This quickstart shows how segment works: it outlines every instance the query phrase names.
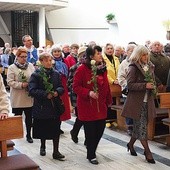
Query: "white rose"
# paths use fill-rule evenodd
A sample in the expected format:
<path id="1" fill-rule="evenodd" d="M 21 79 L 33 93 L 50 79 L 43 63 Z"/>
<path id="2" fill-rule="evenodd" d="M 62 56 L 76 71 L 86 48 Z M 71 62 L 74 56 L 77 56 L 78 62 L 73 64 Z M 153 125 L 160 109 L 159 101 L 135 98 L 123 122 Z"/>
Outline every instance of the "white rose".
<path id="1" fill-rule="evenodd" d="M 21 69 L 18 69 L 19 73 L 21 72 Z"/>
<path id="2" fill-rule="evenodd" d="M 147 65 L 146 64 L 143 68 L 143 69 L 146 73 L 149 69 Z"/>
<path id="3" fill-rule="evenodd" d="M 95 60 L 91 60 L 91 65 L 95 65 L 96 61 Z"/>

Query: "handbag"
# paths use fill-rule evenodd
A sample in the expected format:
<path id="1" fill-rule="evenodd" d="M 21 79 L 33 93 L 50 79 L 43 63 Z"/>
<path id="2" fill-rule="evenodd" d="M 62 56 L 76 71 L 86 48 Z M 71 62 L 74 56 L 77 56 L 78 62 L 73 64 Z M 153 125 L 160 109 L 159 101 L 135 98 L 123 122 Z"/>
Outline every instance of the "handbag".
<path id="1" fill-rule="evenodd" d="M 122 94 L 126 95 L 127 97 L 128 93 L 128 89 L 127 86 L 122 90 Z"/>
<path id="2" fill-rule="evenodd" d="M 58 115 L 62 115 L 65 111 L 65 108 L 64 103 L 60 97 L 59 96 L 55 98 L 56 114 Z"/>

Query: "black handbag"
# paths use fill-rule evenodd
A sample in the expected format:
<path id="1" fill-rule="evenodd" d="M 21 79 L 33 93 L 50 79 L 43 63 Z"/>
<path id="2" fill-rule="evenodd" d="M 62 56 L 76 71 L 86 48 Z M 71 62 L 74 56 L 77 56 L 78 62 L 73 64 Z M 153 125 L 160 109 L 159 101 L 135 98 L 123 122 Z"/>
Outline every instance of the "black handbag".
<path id="1" fill-rule="evenodd" d="M 122 94 L 126 95 L 127 97 L 128 93 L 128 89 L 127 86 L 122 90 Z"/>
<path id="2" fill-rule="evenodd" d="M 58 115 L 62 115 L 65 111 L 65 108 L 64 103 L 60 97 L 59 96 L 55 98 L 56 114 Z"/>

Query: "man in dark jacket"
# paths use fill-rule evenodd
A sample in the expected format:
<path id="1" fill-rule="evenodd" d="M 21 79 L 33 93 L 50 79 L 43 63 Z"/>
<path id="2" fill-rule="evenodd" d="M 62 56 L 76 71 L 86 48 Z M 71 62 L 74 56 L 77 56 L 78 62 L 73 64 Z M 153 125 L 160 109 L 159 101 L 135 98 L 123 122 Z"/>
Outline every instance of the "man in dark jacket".
<path id="1" fill-rule="evenodd" d="M 169 70 L 170 66 L 170 58 L 165 55 L 162 51 L 163 51 L 162 47 L 163 47 L 159 41 L 154 41 L 153 43 L 152 41 L 151 48 L 150 57 L 151 61 L 155 66 L 155 72 L 156 80 L 158 87 L 159 92 L 164 92 L 166 91 L 166 87 L 168 75 Z"/>

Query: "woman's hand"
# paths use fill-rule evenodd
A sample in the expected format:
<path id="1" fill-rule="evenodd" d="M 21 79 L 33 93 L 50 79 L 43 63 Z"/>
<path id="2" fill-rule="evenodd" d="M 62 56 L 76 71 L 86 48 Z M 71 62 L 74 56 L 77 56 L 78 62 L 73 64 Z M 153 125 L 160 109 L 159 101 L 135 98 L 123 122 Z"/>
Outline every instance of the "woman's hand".
<path id="1" fill-rule="evenodd" d="M 7 119 L 8 115 L 9 114 L 4 113 L 0 113 L 0 118 L 1 120 L 6 119 Z"/>
<path id="2" fill-rule="evenodd" d="M 56 90 L 53 95 L 55 97 L 59 96 L 58 95 L 58 92 Z"/>
<path id="3" fill-rule="evenodd" d="M 154 84 L 150 82 L 149 82 L 147 83 L 146 84 L 146 89 L 153 89 L 154 88 Z"/>
<path id="4" fill-rule="evenodd" d="M 48 99 L 52 99 L 53 97 L 54 96 L 50 93 L 48 93 L 47 97 Z"/>
<path id="5" fill-rule="evenodd" d="M 22 88 L 26 88 L 28 86 L 28 82 L 23 82 L 22 84 Z"/>
<path id="6" fill-rule="evenodd" d="M 119 84 L 118 80 L 117 79 L 113 81 L 113 84 Z"/>
<path id="7" fill-rule="evenodd" d="M 98 93 L 93 92 L 95 91 L 90 91 L 89 94 L 90 97 L 94 99 L 98 99 Z"/>

